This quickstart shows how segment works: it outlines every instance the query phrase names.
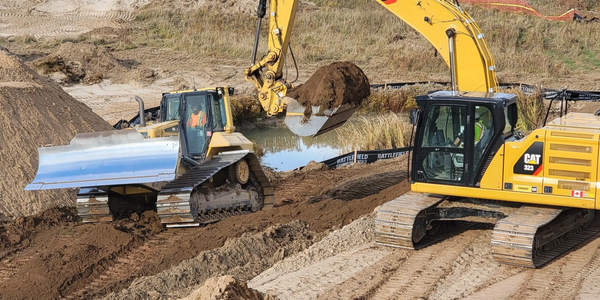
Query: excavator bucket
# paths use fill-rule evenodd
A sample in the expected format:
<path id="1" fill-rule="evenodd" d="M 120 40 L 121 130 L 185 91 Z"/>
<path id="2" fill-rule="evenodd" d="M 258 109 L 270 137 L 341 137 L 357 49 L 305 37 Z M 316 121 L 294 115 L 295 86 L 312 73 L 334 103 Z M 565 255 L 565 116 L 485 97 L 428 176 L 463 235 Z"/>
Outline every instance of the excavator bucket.
<path id="1" fill-rule="evenodd" d="M 353 114 L 357 107 L 356 105 L 350 104 L 345 104 L 329 109 L 322 109 L 318 106 L 311 106 L 312 113 L 309 118 L 305 117 L 305 112 L 306 108 L 296 100 L 292 98 L 286 98 L 287 102 L 287 110 L 285 122 L 288 128 L 295 134 L 299 136 L 317 136 L 342 126 Z"/>
<path id="2" fill-rule="evenodd" d="M 147 183 L 173 180 L 176 174 L 179 157 L 179 136 L 172 137 L 145 139 L 143 135 L 134 130 L 116 130 L 101 132 L 79 134 L 71 140 L 70 145 L 38 148 L 39 162 L 38 171 L 32 183 L 26 186 L 25 190 L 34 190 L 91 187 L 113 185 L 121 185 Z"/>

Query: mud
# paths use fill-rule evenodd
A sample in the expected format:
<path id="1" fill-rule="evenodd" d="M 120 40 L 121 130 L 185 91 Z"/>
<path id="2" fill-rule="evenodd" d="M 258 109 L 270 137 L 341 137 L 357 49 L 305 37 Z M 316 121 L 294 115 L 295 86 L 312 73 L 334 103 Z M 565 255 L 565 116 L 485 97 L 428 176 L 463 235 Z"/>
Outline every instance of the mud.
<path id="1" fill-rule="evenodd" d="M 23 264 L 20 267 L 0 280 L 0 299 L 56 299 L 79 287 L 80 282 L 76 280 L 82 276 L 91 277 L 102 271 L 115 255 L 131 246 L 135 241 L 131 235 L 117 230 L 110 224 L 99 224 L 94 226 L 62 227 L 55 227 L 46 234 L 38 235 L 33 239 L 29 251 L 34 252 L 19 259 L 9 258 L 2 260 L 2 267 L 6 269 L 13 264 Z"/>
<path id="2" fill-rule="evenodd" d="M 143 237 L 157 234 L 163 231 L 164 227 L 161 223 L 160 219 L 157 213 L 153 211 L 144 211 L 140 217 L 137 213 L 133 213 L 128 219 L 124 219 L 114 222 L 115 228 L 133 235 Z"/>
<path id="3" fill-rule="evenodd" d="M 336 62 L 320 68 L 304 83 L 288 92 L 287 96 L 296 99 L 300 104 L 304 105 L 319 106 L 323 109 L 330 109 L 345 104 L 350 104 L 358 106 L 370 95 L 370 87 L 369 80 L 361 69 L 351 62 Z"/>
<path id="4" fill-rule="evenodd" d="M 32 181 L 37 171 L 38 154 L 37 149 L 40 145 L 57 144 L 67 144 L 77 133 L 112 129 L 112 127 L 85 105 L 71 97 L 56 84 L 47 78 L 39 75 L 25 65 L 15 56 L 6 51 L 0 50 L 0 135 L 2 139 L 0 146 L 0 168 L 4 174 L 10 174 L 10 176 L 4 176 L 0 182 L 0 212 L 16 217 L 35 214 L 55 206 L 73 205 L 75 198 L 73 192 L 63 191 L 46 191 L 38 192 L 24 191 L 25 186 Z"/>
<path id="5" fill-rule="evenodd" d="M 11 222 L 7 222 L 4 224 L 0 224 L 0 259 L 1 259 L 8 255 L 15 248 L 25 247 L 31 243 L 31 239 L 39 232 L 58 225 L 63 225 L 77 221 L 76 211 L 73 209 L 56 207 L 44 211 L 34 216 L 20 217 Z"/>

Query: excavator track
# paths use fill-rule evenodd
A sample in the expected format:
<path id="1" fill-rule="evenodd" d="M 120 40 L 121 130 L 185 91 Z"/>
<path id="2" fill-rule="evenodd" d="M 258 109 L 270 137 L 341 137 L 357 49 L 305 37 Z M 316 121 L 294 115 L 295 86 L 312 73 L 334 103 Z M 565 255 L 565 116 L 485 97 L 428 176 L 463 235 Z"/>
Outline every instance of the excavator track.
<path id="1" fill-rule="evenodd" d="M 600 227 L 595 224 L 591 225 L 594 218 L 594 210 L 556 208 L 544 207 L 522 206 L 516 212 L 497 222 L 492 234 L 492 255 L 496 261 L 508 264 L 531 268 L 541 267 L 600 231 Z"/>
<path id="2" fill-rule="evenodd" d="M 407 249 L 415 249 L 420 241 L 427 235 L 427 214 L 440 203 L 445 200 L 443 196 L 414 193 L 408 193 L 390 201 L 385 203 L 379 207 L 375 217 L 375 238 L 376 244 Z"/>
<path id="3" fill-rule="evenodd" d="M 274 202 L 274 190 L 268 179 L 264 173 L 255 155 L 246 151 L 233 151 L 220 154 L 192 169 L 165 185 L 158 195 L 157 211 L 162 223 L 170 227 L 187 227 L 216 222 L 222 219 L 237 215 L 246 214 L 261 209 L 268 209 L 272 207 Z M 206 189 L 208 196 L 198 195 L 207 199 L 200 201 L 208 205 L 204 206 L 196 204 L 198 199 L 194 197 L 194 191 L 219 172 L 244 159 L 250 168 L 250 180 L 255 188 L 261 186 L 255 190 L 243 190 L 240 185 L 233 185 L 226 187 L 218 187 L 214 189 Z M 253 203 L 257 200 L 262 203 Z M 223 201 L 220 197 L 227 198 Z M 258 194 L 262 191 L 262 196 Z"/>

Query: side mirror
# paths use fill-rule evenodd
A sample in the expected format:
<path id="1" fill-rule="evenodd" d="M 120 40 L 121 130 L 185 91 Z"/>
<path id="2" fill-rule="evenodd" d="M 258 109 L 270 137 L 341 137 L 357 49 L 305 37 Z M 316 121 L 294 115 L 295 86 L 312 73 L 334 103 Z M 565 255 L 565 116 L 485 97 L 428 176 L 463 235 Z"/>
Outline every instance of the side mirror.
<path id="1" fill-rule="evenodd" d="M 516 128 L 518 119 L 518 109 L 516 104 L 511 104 L 508 108 L 508 114 L 509 114 L 508 118 L 510 122 L 510 124 L 513 129 Z"/>
<path id="2" fill-rule="evenodd" d="M 416 125 L 418 116 L 418 110 L 416 109 L 411 109 L 409 116 L 410 124 L 415 125 Z"/>
<path id="3" fill-rule="evenodd" d="M 228 87 L 228 91 L 230 97 L 231 96 L 234 94 L 235 90 L 233 87 Z"/>

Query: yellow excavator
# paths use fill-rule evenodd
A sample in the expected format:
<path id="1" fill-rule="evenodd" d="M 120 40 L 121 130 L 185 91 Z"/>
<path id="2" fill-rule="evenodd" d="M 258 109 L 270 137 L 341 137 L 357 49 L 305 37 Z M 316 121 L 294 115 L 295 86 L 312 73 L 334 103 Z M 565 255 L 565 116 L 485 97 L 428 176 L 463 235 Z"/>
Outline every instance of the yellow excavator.
<path id="1" fill-rule="evenodd" d="M 226 217 L 271 208 L 274 201 L 274 190 L 253 152 L 253 144 L 241 134 L 234 131 L 229 99 L 234 90 L 228 87 L 218 87 L 164 93 L 160 105 L 159 121 L 146 124 L 145 111 L 142 99 L 136 97 L 140 107 L 138 117 L 128 129 L 79 134 L 71 140 L 70 145 L 39 148 L 39 162 L 38 171 L 32 183 L 26 186 L 26 190 L 78 188 L 77 201 L 78 214 L 84 222 L 111 221 L 153 209 L 167 227 L 187 227 L 214 222 Z"/>
<path id="2" fill-rule="evenodd" d="M 283 69 L 289 54 L 293 63 L 296 63 L 290 42 L 299 3 L 299 0 L 269 0 L 268 53 L 258 62 L 256 61 L 262 19 L 266 14 L 267 0 L 259 0 L 257 12 L 258 19 L 251 65 L 245 72 L 246 79 L 254 84 L 258 91 L 258 98 L 264 110 L 270 117 L 286 111 L 285 123 L 291 131 L 300 136 L 317 136 L 343 125 L 356 109 L 355 105 L 346 104 L 330 109 L 323 109 L 319 107 L 310 107 L 312 114 L 308 121 L 304 117 L 306 108 L 294 99 L 286 96 L 289 90 L 294 88 L 293 84 L 284 77 Z M 483 33 L 457 3 L 452 1 L 376 0 L 391 12 L 406 22 L 428 39 L 450 67 L 452 83 L 454 90 L 493 92 L 497 90 L 497 82 L 494 62 L 485 42 Z"/>
<path id="3" fill-rule="evenodd" d="M 596 202 L 600 132 L 600 119 L 594 115 L 570 113 L 526 135 L 517 130 L 517 100 L 515 94 L 499 93 L 494 61 L 483 34 L 473 19 L 455 0 L 375 0 L 423 35 L 435 48 L 450 67 L 452 91 L 440 91 L 417 97 L 418 110 L 411 114 L 416 130 L 411 166 L 411 192 L 382 205 L 376 213 L 375 237 L 378 244 L 404 248 L 417 249 L 431 242 L 443 226 L 458 220 L 495 222 L 492 238 L 492 256 L 500 262 L 527 267 L 540 267 L 599 230 L 592 222 L 600 204 Z M 326 121 L 298 125 L 296 115 L 304 109 L 296 110 L 297 103 L 284 96 L 293 86 L 283 77 L 281 71 L 287 52 L 299 0 L 270 0 L 269 5 L 269 52 L 260 62 L 255 63 L 258 33 L 253 53 L 253 66 L 246 70 L 246 76 L 259 89 L 259 100 L 271 115 L 287 109 L 286 124 L 295 132 L 303 133 L 305 125 L 312 134 L 319 134 L 346 121 L 352 112 L 335 112 L 322 116 Z M 266 0 L 261 0 L 258 9 L 258 29 L 266 9 Z"/>

